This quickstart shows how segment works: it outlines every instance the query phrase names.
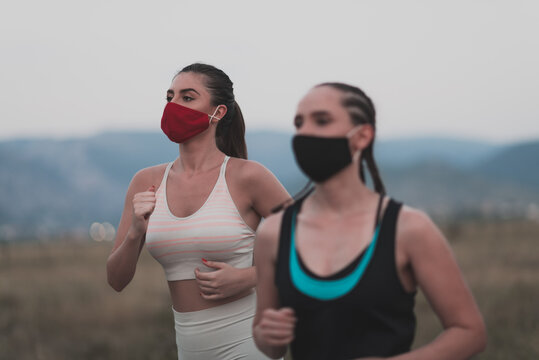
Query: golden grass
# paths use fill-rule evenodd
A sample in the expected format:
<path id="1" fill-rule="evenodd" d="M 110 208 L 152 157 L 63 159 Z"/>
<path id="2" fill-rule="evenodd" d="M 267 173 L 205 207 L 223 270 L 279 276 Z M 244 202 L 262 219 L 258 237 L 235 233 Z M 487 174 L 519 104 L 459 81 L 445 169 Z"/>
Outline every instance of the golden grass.
<path id="1" fill-rule="evenodd" d="M 135 278 L 122 293 L 117 293 L 107 285 L 105 271 L 105 262 L 111 247 L 111 243 L 70 242 L 63 241 L 47 243 L 0 244 L 0 359 L 36 360 L 111 359 L 176 359 L 173 322 L 168 292 L 162 268 L 144 251 L 141 257 Z M 539 359 L 539 224 L 528 222 L 486 222 L 453 224 L 444 228 L 467 280 L 476 298 L 487 323 L 489 338 L 487 350 L 476 358 L 485 360 L 510 359 Z M 418 327 L 414 346 L 419 346 L 435 338 L 441 329 L 439 322 L 422 295 L 418 295 L 416 308 Z"/>
<path id="2" fill-rule="evenodd" d="M 134 280 L 122 293 L 117 293 L 109 287 L 106 281 L 105 264 L 111 245 L 104 243 L 62 243 L 13 245 L 9 249 L 3 248 L 0 264 L 1 279 L 0 286 L 0 359 L 172 359 L 176 355 L 170 305 L 167 288 L 161 268 L 144 252 Z"/>

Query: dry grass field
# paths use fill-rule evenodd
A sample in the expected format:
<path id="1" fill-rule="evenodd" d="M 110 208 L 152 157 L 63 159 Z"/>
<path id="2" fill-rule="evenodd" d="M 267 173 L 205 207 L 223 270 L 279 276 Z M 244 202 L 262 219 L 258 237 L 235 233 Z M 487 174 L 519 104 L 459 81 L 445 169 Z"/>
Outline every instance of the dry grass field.
<path id="1" fill-rule="evenodd" d="M 133 282 L 121 293 L 116 293 L 106 284 L 105 261 L 112 245 L 108 243 L 57 241 L 48 243 L 0 244 L 0 359 L 34 360 L 175 359 L 175 349 L 172 312 L 163 273 L 159 265 L 144 251 Z M 539 359 L 539 223 L 507 221 L 503 222 L 463 223 L 443 227 L 452 245 L 459 263 L 478 302 L 487 323 L 489 338 L 487 350 L 476 358 L 488 360 L 507 359 Z M 416 309 L 418 325 L 415 347 L 432 340 L 439 332 L 441 326 L 423 297 L 419 293 Z"/>

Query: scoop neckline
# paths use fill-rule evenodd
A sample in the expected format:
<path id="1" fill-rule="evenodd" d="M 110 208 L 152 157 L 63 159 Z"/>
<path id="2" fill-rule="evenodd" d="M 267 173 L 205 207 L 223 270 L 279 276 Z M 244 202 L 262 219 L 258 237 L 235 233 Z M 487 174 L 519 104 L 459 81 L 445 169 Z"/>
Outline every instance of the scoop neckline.
<path id="1" fill-rule="evenodd" d="M 187 216 L 183 217 L 179 217 L 172 213 L 168 204 L 167 187 L 168 175 L 174 161 L 170 163 L 169 167 L 167 169 L 165 174 L 163 190 L 164 198 L 164 204 L 166 209 L 168 213 L 173 219 L 180 220 L 186 220 L 191 218 L 197 215 L 206 205 L 216 190 L 218 184 L 220 180 L 223 175 L 223 167 L 226 166 L 228 156 L 225 156 L 223 161 L 220 167 L 219 175 L 210 193 L 200 208 L 193 213 Z"/>

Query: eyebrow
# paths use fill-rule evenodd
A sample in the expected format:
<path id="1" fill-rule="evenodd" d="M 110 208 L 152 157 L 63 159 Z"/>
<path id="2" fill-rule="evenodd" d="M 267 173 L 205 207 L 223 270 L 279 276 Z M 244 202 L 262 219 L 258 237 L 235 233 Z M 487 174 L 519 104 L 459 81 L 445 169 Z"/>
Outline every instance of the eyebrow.
<path id="1" fill-rule="evenodd" d="M 313 116 L 330 116 L 330 113 L 326 111 L 316 111 L 311 114 Z"/>
<path id="2" fill-rule="evenodd" d="M 331 115 L 328 111 L 320 110 L 318 111 L 316 111 L 310 114 L 310 116 L 316 117 L 323 116 L 331 116 Z M 301 114 L 297 114 L 294 118 L 294 120 L 302 119 L 303 117 L 303 115 Z"/>
<path id="3" fill-rule="evenodd" d="M 188 88 L 180 90 L 180 93 L 186 93 L 191 91 L 196 93 L 196 94 L 200 95 L 200 93 L 194 89 L 192 88 Z"/>
<path id="4" fill-rule="evenodd" d="M 193 88 L 187 88 L 179 91 L 180 94 L 186 93 L 191 91 L 199 95 L 201 94 Z M 174 90 L 170 89 L 167 90 L 167 94 L 169 93 L 174 94 Z"/>

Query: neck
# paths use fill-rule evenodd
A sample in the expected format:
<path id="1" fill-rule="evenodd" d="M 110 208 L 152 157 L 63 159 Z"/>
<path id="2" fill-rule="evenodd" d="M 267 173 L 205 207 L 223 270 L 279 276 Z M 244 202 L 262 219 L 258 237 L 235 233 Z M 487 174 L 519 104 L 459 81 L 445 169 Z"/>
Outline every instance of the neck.
<path id="1" fill-rule="evenodd" d="M 184 143 L 179 144 L 179 148 L 180 156 L 177 161 L 179 161 L 184 171 L 191 173 L 202 172 L 212 168 L 222 162 L 223 154 L 217 147 L 216 145 L 214 132 L 210 132 L 208 131 L 193 138 Z"/>
<path id="2" fill-rule="evenodd" d="M 353 164 L 328 180 L 323 183 L 316 184 L 314 193 L 310 197 L 313 210 L 318 211 L 328 211 L 339 214 L 348 214 L 354 212 L 360 211 L 365 209 L 365 204 L 371 202 L 377 195 L 362 182 L 359 176 L 357 162 L 354 162 Z"/>

